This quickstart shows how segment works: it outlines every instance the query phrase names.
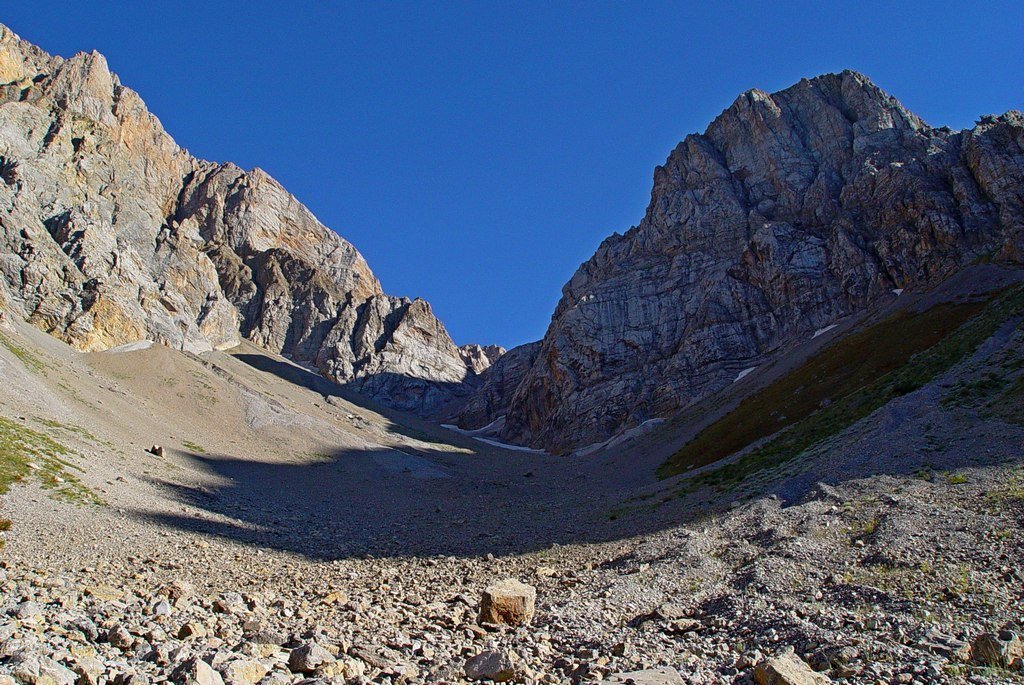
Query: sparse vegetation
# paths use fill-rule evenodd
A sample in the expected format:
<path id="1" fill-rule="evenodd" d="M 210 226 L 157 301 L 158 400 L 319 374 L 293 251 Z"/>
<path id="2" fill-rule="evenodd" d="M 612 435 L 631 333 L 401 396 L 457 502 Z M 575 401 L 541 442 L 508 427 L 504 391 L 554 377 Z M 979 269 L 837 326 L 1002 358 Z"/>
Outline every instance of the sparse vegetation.
<path id="1" fill-rule="evenodd" d="M 919 313 L 902 313 L 852 335 L 830 347 L 798 369 L 745 401 L 733 412 L 706 429 L 661 467 L 658 474 L 665 477 L 683 473 L 688 467 L 705 465 L 737 452 L 759 440 L 778 434 L 736 460 L 712 471 L 696 475 L 688 481 L 688 490 L 705 484 L 723 489 L 736 485 L 754 473 L 789 461 L 811 446 L 832 437 L 890 401 L 919 388 L 972 353 L 1007 320 L 1024 311 L 1024 288 L 1016 287 L 993 299 L 987 306 L 980 303 L 940 305 Z M 825 398 L 832 400 L 822 407 Z"/>
<path id="2" fill-rule="evenodd" d="M 186 440 L 181 443 L 184 448 L 198 454 L 205 454 L 206 452 L 205 448 L 198 444 L 188 440 Z"/>
<path id="3" fill-rule="evenodd" d="M 0 333 L 0 344 L 4 347 L 24 365 L 29 370 L 42 375 L 46 375 L 46 364 L 37 356 L 23 347 L 17 344 L 4 334 Z"/>
<path id="4" fill-rule="evenodd" d="M 68 501 L 102 503 L 100 499 L 67 471 L 73 467 L 64 457 L 71 455 L 69 450 L 46 435 L 28 428 L 4 417 L 0 417 L 0 494 L 6 494 L 12 484 L 24 481 L 34 475 L 45 488 L 52 490 L 54 494 Z"/>

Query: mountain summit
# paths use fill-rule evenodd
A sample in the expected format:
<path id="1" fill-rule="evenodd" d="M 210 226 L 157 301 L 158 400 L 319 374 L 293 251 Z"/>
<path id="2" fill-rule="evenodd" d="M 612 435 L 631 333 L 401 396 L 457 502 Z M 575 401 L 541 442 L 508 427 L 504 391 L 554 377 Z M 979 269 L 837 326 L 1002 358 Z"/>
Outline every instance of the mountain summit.
<path id="1" fill-rule="evenodd" d="M 775 352 L 848 315 L 897 295 L 893 292 L 927 286 L 978 260 L 1020 263 L 1024 245 L 1024 116 L 1019 112 L 983 117 L 971 131 L 931 127 L 859 73 L 847 71 L 809 79 L 772 95 L 755 89 L 744 93 L 701 134 L 686 137 L 655 172 L 650 204 L 640 225 L 606 240 L 565 286 L 545 338 L 509 404 L 469 423 L 487 423 L 506 411 L 502 439 L 563 452 L 601 440 L 652 418 L 669 416 L 731 383 L 742 370 L 764 364 Z"/>
<path id="2" fill-rule="evenodd" d="M 176 145 L 134 91 L 122 85 L 99 53 L 78 54 L 68 59 L 51 56 L 0 27 L 0 207 L 0 302 L 41 328 L 81 350 L 96 351 L 146 339 L 191 352 L 235 346 L 242 338 L 317 368 L 330 379 L 347 384 L 392 407 L 424 412 L 444 403 L 475 375 L 425 301 L 386 296 L 362 256 L 351 244 L 328 229 L 266 172 L 198 160 Z"/>

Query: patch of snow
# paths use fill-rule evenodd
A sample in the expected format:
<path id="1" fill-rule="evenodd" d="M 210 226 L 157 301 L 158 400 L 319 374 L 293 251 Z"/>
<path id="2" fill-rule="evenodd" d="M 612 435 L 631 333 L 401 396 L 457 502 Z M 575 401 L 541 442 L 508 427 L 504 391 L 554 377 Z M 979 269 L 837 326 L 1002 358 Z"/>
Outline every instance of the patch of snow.
<path id="1" fill-rule="evenodd" d="M 477 436 L 474 436 L 474 439 L 492 446 L 498 447 L 504 449 L 539 454 L 546 454 L 545 450 L 531 448 L 523 446 L 507 444 L 499 441 Z"/>
<path id="2" fill-rule="evenodd" d="M 603 442 L 592 444 L 579 449 L 573 452 L 571 456 L 578 457 L 586 456 L 601 450 L 616 446 L 630 439 L 643 434 L 665 421 L 665 418 L 653 418 L 645 421 L 637 426 L 626 430 L 614 436 Z"/>
<path id="3" fill-rule="evenodd" d="M 750 367 L 740 371 L 737 375 L 733 382 L 737 382 L 741 380 L 754 371 L 758 367 Z"/>
<path id="4" fill-rule="evenodd" d="M 153 346 L 153 340 L 143 340 L 120 345 L 104 351 L 106 352 L 117 353 L 137 351 L 148 349 Z"/>
<path id="5" fill-rule="evenodd" d="M 900 288 L 897 288 L 892 290 L 892 291 L 895 295 L 899 296 L 903 293 L 904 289 Z"/>
<path id="6" fill-rule="evenodd" d="M 811 338 L 812 339 L 816 338 L 836 328 L 839 324 L 832 324 L 823 328 L 822 328 L 815 331 Z"/>
<path id="7" fill-rule="evenodd" d="M 497 432 L 504 424 L 505 416 L 501 416 L 485 426 L 477 429 L 463 429 L 455 425 L 449 424 L 441 424 L 441 427 L 464 435 L 473 436 L 485 435 L 493 432 Z"/>

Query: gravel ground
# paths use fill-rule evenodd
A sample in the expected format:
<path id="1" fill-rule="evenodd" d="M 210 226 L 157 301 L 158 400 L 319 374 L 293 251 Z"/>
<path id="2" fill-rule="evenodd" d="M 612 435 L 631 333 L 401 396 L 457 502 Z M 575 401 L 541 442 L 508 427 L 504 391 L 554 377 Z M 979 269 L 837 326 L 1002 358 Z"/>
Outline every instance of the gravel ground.
<path id="1" fill-rule="evenodd" d="M 792 649 L 808 668 L 837 683 L 1021 682 L 1019 673 L 984 658 L 985 635 L 1018 628 L 1022 618 L 1023 428 L 1002 418 L 973 387 L 988 373 L 1006 374 L 1023 337 L 1013 328 L 1000 332 L 971 360 L 919 391 L 904 397 L 778 471 L 761 473 L 739 490 L 668 497 L 679 483 L 636 474 L 618 482 L 608 474 L 645 465 L 645 455 L 629 453 L 574 460 L 503 451 L 423 423 L 399 425 L 399 418 L 331 394 L 312 378 L 305 388 L 220 353 L 199 359 L 161 348 L 76 356 L 42 335 L 20 328 L 4 333 L 35 355 L 39 368 L 0 348 L 6 387 L 0 398 L 0 413 L 69 447 L 72 475 L 105 503 L 60 497 L 31 477 L 4 497 L 3 516 L 12 521 L 1 562 L 0 679 L 43 684 L 253 683 L 464 682 L 467 661 L 484 653 L 492 677 L 527 682 L 596 682 L 619 673 L 666 667 L 645 682 L 748 683 L 765 657 Z M 512 577 L 536 587 L 536 614 L 527 625 L 481 625 L 476 619 L 485 586 Z M 165 446 L 163 457 L 143 451 L 153 443 Z"/>

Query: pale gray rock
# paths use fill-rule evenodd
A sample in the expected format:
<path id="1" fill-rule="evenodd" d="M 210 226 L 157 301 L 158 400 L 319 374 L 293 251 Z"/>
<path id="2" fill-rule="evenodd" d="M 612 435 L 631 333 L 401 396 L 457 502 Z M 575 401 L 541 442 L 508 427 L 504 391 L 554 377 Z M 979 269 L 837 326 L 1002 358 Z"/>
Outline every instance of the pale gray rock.
<path id="1" fill-rule="evenodd" d="M 480 429 L 503 417 L 507 413 L 516 390 L 534 363 L 541 346 L 539 341 L 518 346 L 507 351 L 489 366 L 481 375 L 482 384 L 473 394 L 454 410 L 448 418 L 461 428 L 472 430 Z"/>
<path id="2" fill-rule="evenodd" d="M 309 674 L 326 665 L 335 661 L 334 656 L 318 643 L 312 642 L 301 646 L 291 651 L 288 661 L 289 668 L 292 672 Z"/>
<path id="3" fill-rule="evenodd" d="M 766 659 L 757 664 L 754 670 L 754 680 L 759 685 L 826 685 L 831 682 L 829 678 L 812 670 L 808 664 L 801 659 L 790 649 L 777 656 Z"/>
<path id="4" fill-rule="evenodd" d="M 610 674 L 606 679 L 601 681 L 600 685 L 683 685 L 684 681 L 676 670 L 668 668 L 656 668 L 637 671 Z"/>
<path id="5" fill-rule="evenodd" d="M 467 366 L 477 375 L 481 374 L 502 357 L 506 352 L 505 348 L 495 345 L 482 346 L 478 344 L 461 345 L 459 348 L 460 355 Z"/>
<path id="6" fill-rule="evenodd" d="M 73 685 L 77 678 L 75 673 L 51 658 L 31 651 L 25 651 L 14 655 L 10 660 L 7 665 L 16 680 L 27 685 Z"/>
<path id="7" fill-rule="evenodd" d="M 650 204 L 640 225 L 608 238 L 567 283 L 533 365 L 516 390 L 500 438 L 561 453 L 600 441 L 652 418 L 672 415 L 731 383 L 740 370 L 761 364 L 816 330 L 893 296 L 892 290 L 925 287 L 978 260 L 1020 264 L 1024 223 L 1024 115 L 1018 112 L 982 117 L 973 129 L 960 131 L 931 127 L 858 73 L 847 71 L 806 80 L 773 95 L 755 89 L 743 94 L 702 133 L 688 136 L 656 171 Z"/>
<path id="8" fill-rule="evenodd" d="M 317 367 L 327 377 L 368 394 L 387 405 L 426 413 L 469 391 L 461 385 L 475 374 L 425 302 L 387 296 L 355 247 L 319 223 L 307 209 L 265 172 L 197 160 L 172 141 L 135 92 L 122 85 L 99 53 L 81 53 L 67 59 L 50 56 L 0 26 L 0 306 L 79 349 L 92 352 L 146 339 L 192 352 L 231 348 L 245 338 L 271 351 Z"/>
<path id="9" fill-rule="evenodd" d="M 516 677 L 518 669 L 518 661 L 512 653 L 506 650 L 486 650 L 471 658 L 465 663 L 464 672 L 467 679 L 476 681 L 481 680 L 497 682 L 504 682 L 509 681 Z"/>
<path id="10" fill-rule="evenodd" d="M 225 685 L 221 675 L 205 661 L 198 657 L 192 657 L 185 660 L 172 670 L 170 680 L 178 685 Z"/>

